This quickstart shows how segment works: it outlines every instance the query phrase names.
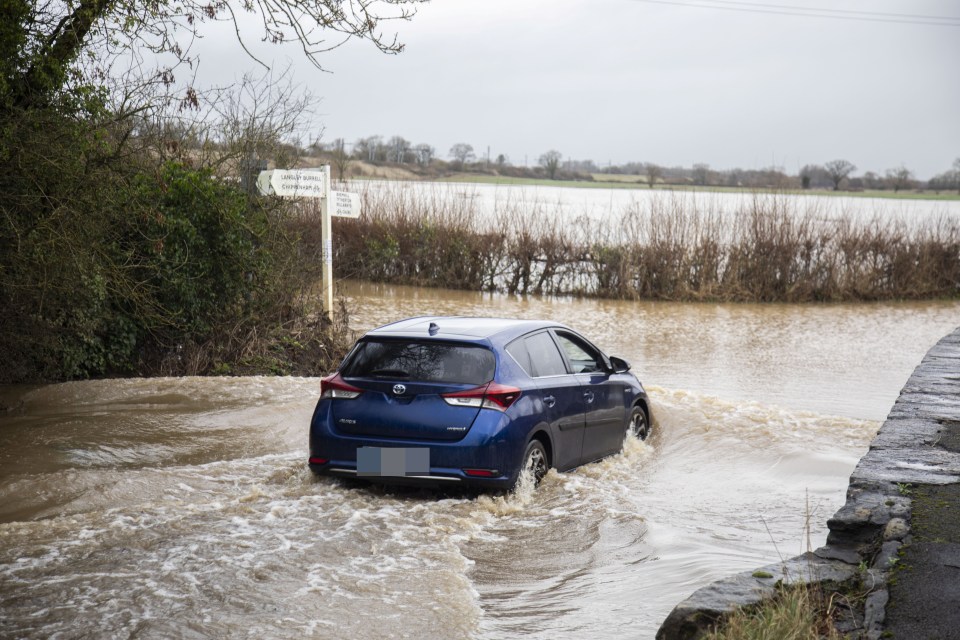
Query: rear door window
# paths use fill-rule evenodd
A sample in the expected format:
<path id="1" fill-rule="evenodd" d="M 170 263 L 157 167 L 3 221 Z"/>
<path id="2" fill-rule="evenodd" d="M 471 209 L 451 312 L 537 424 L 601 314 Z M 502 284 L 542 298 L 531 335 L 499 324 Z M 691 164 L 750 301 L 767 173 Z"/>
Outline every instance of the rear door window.
<path id="1" fill-rule="evenodd" d="M 543 332 L 524 338 L 534 375 L 539 377 L 568 374 L 565 362 L 549 332 Z"/>
<path id="2" fill-rule="evenodd" d="M 530 377 L 534 377 L 535 375 L 526 346 L 524 338 L 520 338 L 510 343 L 506 347 L 507 352 L 518 362 L 521 367 Z"/>
<path id="3" fill-rule="evenodd" d="M 437 382 L 481 385 L 493 379 L 495 370 L 495 356 L 490 350 L 479 346 L 432 342 L 382 340 L 366 340 L 361 343 L 341 372 L 344 377 L 355 377 L 397 379 L 425 382 Z"/>

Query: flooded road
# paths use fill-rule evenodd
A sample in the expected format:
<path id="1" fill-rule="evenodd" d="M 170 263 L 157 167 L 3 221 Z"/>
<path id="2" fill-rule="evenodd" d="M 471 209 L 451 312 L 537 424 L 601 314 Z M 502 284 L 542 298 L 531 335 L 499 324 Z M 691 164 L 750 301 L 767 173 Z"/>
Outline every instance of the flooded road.
<path id="1" fill-rule="evenodd" d="M 563 299 L 543 300 L 344 283 L 355 329 L 362 330 L 405 315 L 449 313 L 557 318 L 583 331 L 609 352 L 628 358 L 649 390 L 659 428 L 647 443 L 627 439 L 623 453 L 564 475 L 551 472 L 537 491 L 477 497 L 365 488 L 311 477 L 305 468 L 307 425 L 318 391 L 317 380 L 298 378 L 208 378 L 100 381 L 0 389 L 0 457 L 0 637 L 503 638 L 521 635 L 538 638 L 652 638 L 660 622 L 680 599 L 708 581 L 817 546 L 825 537 L 825 521 L 841 503 L 850 472 L 924 351 L 960 321 L 960 304 L 794 306 L 653 304 Z"/>

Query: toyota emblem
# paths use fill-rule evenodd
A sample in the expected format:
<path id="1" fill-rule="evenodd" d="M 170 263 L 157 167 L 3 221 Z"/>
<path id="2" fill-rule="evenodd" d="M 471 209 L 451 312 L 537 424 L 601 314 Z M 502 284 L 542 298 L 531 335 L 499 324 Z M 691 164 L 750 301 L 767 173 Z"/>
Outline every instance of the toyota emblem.
<path id="1" fill-rule="evenodd" d="M 392 390 L 395 395 L 403 395 L 406 391 L 406 386 L 402 384 L 397 384 L 393 386 Z"/>

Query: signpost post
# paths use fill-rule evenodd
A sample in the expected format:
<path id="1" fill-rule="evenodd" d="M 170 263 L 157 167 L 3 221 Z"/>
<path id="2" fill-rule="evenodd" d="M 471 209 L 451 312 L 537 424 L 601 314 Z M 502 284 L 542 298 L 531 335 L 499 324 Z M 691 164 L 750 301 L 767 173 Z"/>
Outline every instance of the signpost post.
<path id="1" fill-rule="evenodd" d="M 358 218 L 360 214 L 360 199 L 358 194 L 330 190 L 330 165 L 324 165 L 317 169 L 299 170 L 281 170 L 261 171 L 256 184 L 261 194 L 289 198 L 315 198 L 320 199 L 322 250 L 322 280 L 324 311 L 328 318 L 332 318 L 333 300 L 333 284 L 332 273 L 333 251 L 331 217 L 343 217 Z"/>
<path id="2" fill-rule="evenodd" d="M 333 254 L 330 198 L 330 165 L 325 165 L 321 167 L 324 177 L 324 194 L 321 204 L 321 232 L 323 245 L 322 254 L 322 282 L 324 306 L 324 310 L 328 318 L 332 320 L 333 298 L 333 285 L 332 272 Z"/>

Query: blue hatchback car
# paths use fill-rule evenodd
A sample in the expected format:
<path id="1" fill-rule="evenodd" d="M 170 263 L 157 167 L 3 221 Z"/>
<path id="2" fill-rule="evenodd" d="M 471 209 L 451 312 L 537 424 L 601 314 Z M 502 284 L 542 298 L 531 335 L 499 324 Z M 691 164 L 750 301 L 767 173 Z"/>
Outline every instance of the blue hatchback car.
<path id="1" fill-rule="evenodd" d="M 608 356 L 571 328 L 555 322 L 467 317 L 423 317 L 404 320 L 375 329 L 359 339 L 335 373 L 321 380 L 321 394 L 311 422 L 309 467 L 316 474 L 353 477 L 384 483 L 438 485 L 455 484 L 494 489 L 511 489 L 526 468 L 538 483 L 549 468 L 565 471 L 620 451 L 627 431 L 644 440 L 650 433 L 650 409 L 647 395 L 625 360 Z"/>

